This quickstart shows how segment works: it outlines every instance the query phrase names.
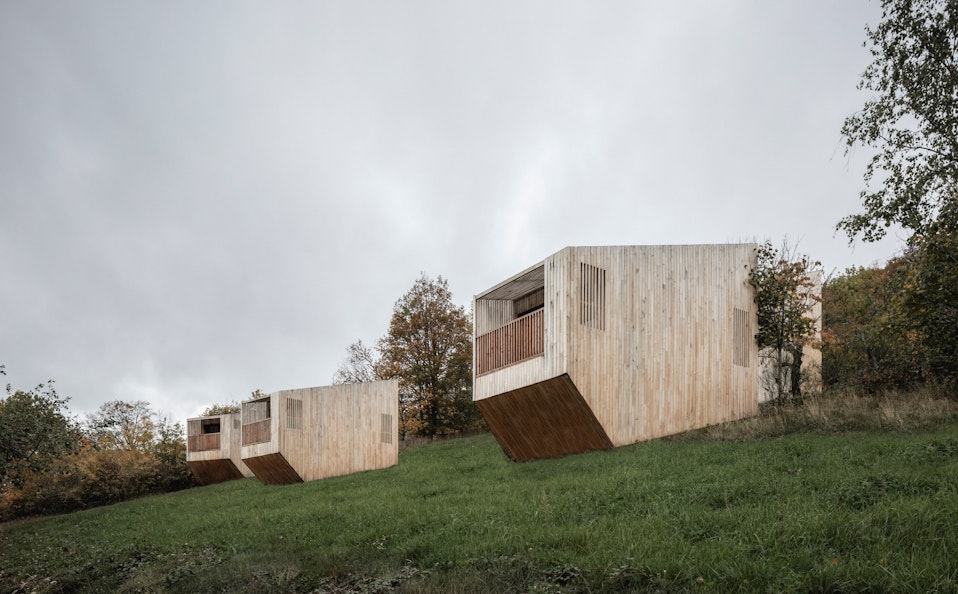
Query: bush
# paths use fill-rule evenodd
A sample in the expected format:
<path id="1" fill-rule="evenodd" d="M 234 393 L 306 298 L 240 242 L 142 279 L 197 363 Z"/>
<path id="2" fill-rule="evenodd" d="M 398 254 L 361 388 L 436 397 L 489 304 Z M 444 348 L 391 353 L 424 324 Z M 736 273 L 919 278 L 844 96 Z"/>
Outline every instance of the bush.
<path id="1" fill-rule="evenodd" d="M 195 485 L 183 459 L 181 464 L 172 464 L 156 456 L 138 452 L 117 450 L 96 450 L 88 446 L 76 454 L 65 458 L 55 466 L 43 472 L 30 473 L 19 488 L 10 489 L 0 497 L 0 521 L 32 515 L 63 513 L 86 508 L 111 504 L 145 495 L 186 488 Z"/>

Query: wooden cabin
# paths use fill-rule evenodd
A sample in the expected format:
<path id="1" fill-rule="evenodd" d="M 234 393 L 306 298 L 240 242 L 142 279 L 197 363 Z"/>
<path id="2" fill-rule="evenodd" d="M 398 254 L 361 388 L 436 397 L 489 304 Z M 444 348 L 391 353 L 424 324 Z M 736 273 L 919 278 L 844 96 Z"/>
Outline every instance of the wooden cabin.
<path id="1" fill-rule="evenodd" d="M 314 480 L 392 466 L 398 463 L 398 380 L 391 380 L 278 391 L 261 398 L 252 399 L 242 402 L 242 459 L 257 477 L 265 484 L 283 484 Z"/>
<path id="2" fill-rule="evenodd" d="M 233 479 L 254 476 L 241 458 L 241 416 L 239 412 L 193 418 L 187 420 L 187 463 L 197 482 L 204 485 Z"/>
<path id="3" fill-rule="evenodd" d="M 707 245 L 568 247 L 474 297 L 474 400 L 505 453 L 513 460 L 528 460 L 620 446 L 750 416 L 758 412 L 757 346 L 754 337 L 758 322 L 748 273 L 756 264 L 755 244 Z"/>

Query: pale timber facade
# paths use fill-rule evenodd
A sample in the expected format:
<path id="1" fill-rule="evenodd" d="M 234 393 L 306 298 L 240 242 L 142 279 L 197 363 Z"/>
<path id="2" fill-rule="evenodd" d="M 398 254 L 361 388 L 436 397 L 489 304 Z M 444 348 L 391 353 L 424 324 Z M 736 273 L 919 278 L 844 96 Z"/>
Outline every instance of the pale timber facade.
<path id="1" fill-rule="evenodd" d="M 757 320 L 749 274 L 757 262 L 755 244 L 705 245 L 568 247 L 474 297 L 474 400 L 506 454 L 514 460 L 527 460 L 624 445 L 755 415 L 758 410 L 758 354 L 755 339 Z"/>
<path id="2" fill-rule="evenodd" d="M 398 463 L 398 380 L 390 380 L 278 391 L 263 397 L 242 402 L 241 457 L 256 477 L 266 484 L 283 484 L 307 481 L 389 467 Z"/>
<path id="3" fill-rule="evenodd" d="M 254 476 L 241 458 L 241 416 L 238 412 L 192 418 L 187 420 L 187 463 L 197 482 L 204 485 L 240 478 Z"/>

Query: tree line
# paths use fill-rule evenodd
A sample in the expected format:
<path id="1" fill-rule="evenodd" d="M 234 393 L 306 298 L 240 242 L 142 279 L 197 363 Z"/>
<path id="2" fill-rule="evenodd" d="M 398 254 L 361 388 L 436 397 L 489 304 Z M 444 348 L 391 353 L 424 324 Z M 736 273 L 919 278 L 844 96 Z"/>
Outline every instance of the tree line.
<path id="1" fill-rule="evenodd" d="M 14 389 L 8 383 L 5 397 L 0 400 L 0 521 L 27 515 L 57 513 L 112 503 L 148 494 L 182 489 L 195 484 L 185 460 L 186 450 L 182 425 L 159 415 L 145 401 L 109 401 L 82 421 L 69 416 L 68 399 L 56 393 L 53 381 L 28 389 Z M 5 368 L 0 364 L 0 374 L 5 375 Z"/>
<path id="2" fill-rule="evenodd" d="M 846 118 L 842 131 L 849 151 L 858 145 L 874 149 L 865 174 L 865 186 L 860 195 L 865 210 L 845 218 L 836 226 L 853 238 L 861 235 L 866 242 L 881 239 L 893 225 L 908 233 L 902 253 L 881 267 L 849 269 L 828 284 L 825 294 L 830 306 L 825 312 L 827 332 L 823 346 L 823 375 L 832 384 L 850 384 L 871 392 L 886 387 L 906 387 L 919 382 L 939 382 L 952 391 L 958 386 L 958 3 L 951 0 L 883 0 L 882 20 L 876 27 L 866 29 L 867 41 L 873 60 L 861 77 L 859 88 L 871 93 L 862 110 Z"/>
<path id="3" fill-rule="evenodd" d="M 958 3 L 953 0 L 882 0 L 882 18 L 875 27 L 866 27 L 866 42 L 872 58 L 857 86 L 869 95 L 862 109 L 846 118 L 841 131 L 848 156 L 859 146 L 871 149 L 860 198 L 864 210 L 844 218 L 835 226 L 852 240 L 878 241 L 893 227 L 906 235 L 901 253 L 881 266 L 851 268 L 825 281 L 822 290 L 823 330 L 820 342 L 800 319 L 807 302 L 808 258 L 788 258 L 766 244 L 759 255 L 759 271 L 753 275 L 759 312 L 759 345 L 779 353 L 780 397 L 788 399 L 801 395 L 788 372 L 801 354 L 801 346 L 813 343 L 822 350 L 822 379 L 826 387 L 851 389 L 870 394 L 932 384 L 954 398 L 958 389 Z"/>

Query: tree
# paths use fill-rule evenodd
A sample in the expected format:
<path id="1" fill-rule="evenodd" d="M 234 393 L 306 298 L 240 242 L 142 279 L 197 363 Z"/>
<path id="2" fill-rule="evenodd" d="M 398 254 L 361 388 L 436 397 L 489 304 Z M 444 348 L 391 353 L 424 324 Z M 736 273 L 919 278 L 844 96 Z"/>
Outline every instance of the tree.
<path id="1" fill-rule="evenodd" d="M 958 218 L 943 217 L 929 225 L 927 231 L 914 241 L 905 256 L 906 264 L 905 269 L 906 275 L 901 302 L 904 311 L 911 321 L 922 347 L 925 379 L 945 384 L 958 384 Z"/>
<path id="2" fill-rule="evenodd" d="M 13 391 L 10 385 L 6 386 L 6 397 L 0 400 L 0 493 L 9 485 L 19 487 L 28 474 L 43 472 L 59 459 L 78 450 L 81 443 L 79 430 L 75 422 L 66 416 L 66 404 L 69 399 L 61 397 L 55 392 L 52 380 L 27 391 L 19 390 Z M 6 375 L 4 368 L 0 365 L 0 374 Z"/>
<path id="3" fill-rule="evenodd" d="M 783 402 L 789 400 L 802 401 L 802 375 L 803 353 L 806 345 L 810 345 L 815 334 L 817 321 L 812 315 L 813 309 L 820 299 L 815 290 L 817 285 L 813 276 L 820 274 L 821 264 L 810 260 L 807 255 L 797 255 L 785 244 L 780 252 L 767 241 L 758 248 L 757 268 L 750 272 L 749 280 L 755 289 L 755 301 L 757 309 L 758 331 L 756 338 L 760 351 L 770 364 L 769 370 L 771 374 L 769 386 L 776 400 Z"/>
<path id="4" fill-rule="evenodd" d="M 215 404 L 207 407 L 201 414 L 201 416 L 212 416 L 240 412 L 240 405 L 236 402 L 231 402 L 226 404 Z"/>
<path id="5" fill-rule="evenodd" d="M 842 130 L 847 145 L 846 154 L 858 143 L 876 150 L 865 171 L 866 188 L 861 193 L 865 212 L 846 217 L 837 225 L 853 239 L 860 233 L 867 242 L 884 237 L 887 227 L 897 224 L 918 235 L 924 234 L 932 223 L 942 216 L 953 218 L 958 214 L 955 191 L 958 186 L 958 4 L 953 0 L 882 0 L 882 20 L 875 29 L 865 28 L 873 60 L 862 75 L 858 88 L 877 94 L 866 101 L 863 109 L 845 120 Z"/>
<path id="6" fill-rule="evenodd" d="M 101 449 L 109 449 L 138 452 L 149 452 L 154 440 L 156 427 L 156 414 L 145 401 L 128 402 L 116 400 L 104 403 L 97 411 L 89 416 L 86 423 L 88 435 L 95 446 Z"/>
<path id="7" fill-rule="evenodd" d="M 186 443 L 183 436 L 185 432 L 181 423 L 172 421 L 165 417 L 159 417 L 156 423 L 156 434 L 151 450 L 158 464 L 158 488 L 162 491 L 171 491 L 193 486 L 195 482 L 191 471 L 186 461 Z"/>
<path id="8" fill-rule="evenodd" d="M 463 307 L 454 304 L 446 280 L 440 276 L 434 281 L 423 273 L 409 291 L 395 303 L 387 334 L 376 344 L 381 356 L 373 365 L 374 376 L 383 379 L 398 378 L 400 382 L 400 410 L 404 430 L 419 435 L 430 436 L 450 431 L 470 428 L 481 422 L 478 411 L 472 402 L 471 390 L 472 372 L 472 340 L 471 321 Z M 364 366 L 369 354 L 357 348 L 350 352 L 359 354 L 358 363 Z"/>
<path id="9" fill-rule="evenodd" d="M 360 340 L 347 346 L 347 357 L 337 370 L 333 379 L 334 384 L 360 383 L 373 381 L 381 378 L 376 376 L 376 355 Z"/>
<path id="10" fill-rule="evenodd" d="M 902 302 L 903 290 L 908 274 L 908 262 L 904 256 L 893 259 L 881 268 L 852 267 L 839 275 L 826 281 L 823 288 L 823 355 L 822 374 L 825 385 L 853 387 L 870 394 L 887 389 L 902 389 L 922 379 L 922 343 Z"/>

